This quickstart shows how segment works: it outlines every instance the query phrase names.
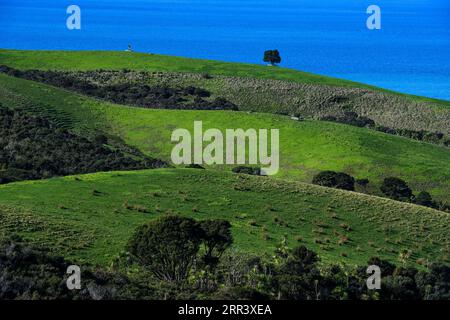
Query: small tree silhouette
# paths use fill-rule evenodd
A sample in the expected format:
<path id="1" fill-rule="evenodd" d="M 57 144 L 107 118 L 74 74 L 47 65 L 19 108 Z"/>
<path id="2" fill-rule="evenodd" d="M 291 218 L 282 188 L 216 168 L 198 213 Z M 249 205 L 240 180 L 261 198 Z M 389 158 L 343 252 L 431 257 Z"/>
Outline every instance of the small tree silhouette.
<path id="1" fill-rule="evenodd" d="M 281 59 L 280 54 L 278 50 L 268 50 L 264 52 L 264 57 L 263 61 L 265 62 L 269 62 L 272 65 L 279 63 L 281 63 Z"/>

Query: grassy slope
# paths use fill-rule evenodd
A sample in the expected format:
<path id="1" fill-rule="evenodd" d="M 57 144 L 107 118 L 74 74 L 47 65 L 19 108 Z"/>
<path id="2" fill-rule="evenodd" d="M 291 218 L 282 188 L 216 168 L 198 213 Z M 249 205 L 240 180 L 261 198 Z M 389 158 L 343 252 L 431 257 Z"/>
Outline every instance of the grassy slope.
<path id="1" fill-rule="evenodd" d="M 43 181 L 23 182 L 0 186 L 0 236 L 12 231 L 19 232 L 26 237 L 51 248 L 56 252 L 80 261 L 107 265 L 123 248 L 135 227 L 165 212 L 173 212 L 198 218 L 224 218 L 232 221 L 236 249 L 254 253 L 272 253 L 276 244 L 286 235 L 290 245 L 301 243 L 317 251 L 325 262 L 365 263 L 369 257 L 377 255 L 397 263 L 399 251 L 406 249 L 412 253 L 409 263 L 416 263 L 417 259 L 428 259 L 432 261 L 448 261 L 450 239 L 447 230 L 450 220 L 450 215 L 426 208 L 368 196 L 299 183 L 287 182 L 259 177 L 240 176 L 208 170 L 182 169 L 158 169 L 132 172 L 103 173 L 52 179 Z M 132 206 L 141 205 L 149 211 L 145 213 L 125 208 L 124 203 Z"/>
<path id="2" fill-rule="evenodd" d="M 181 127 L 192 130 L 194 120 L 203 120 L 204 128 L 213 127 L 221 129 L 232 128 L 280 128 L 281 168 L 280 177 L 300 179 L 309 182 L 313 174 L 319 170 L 329 169 L 346 171 L 360 178 L 368 178 L 375 182 L 379 182 L 383 176 L 392 175 L 403 177 L 417 190 L 427 190 L 440 199 L 448 200 L 450 192 L 450 149 L 359 128 L 333 123 L 314 121 L 295 122 L 281 116 L 265 114 L 252 114 L 220 111 L 200 111 L 156 110 L 119 106 L 91 99 L 52 87 L 28 81 L 0 75 L 0 102 L 9 106 L 33 105 L 40 107 L 35 110 L 55 118 L 61 123 L 77 131 L 84 133 L 94 129 L 101 129 L 120 136 L 128 143 L 137 147 L 147 154 L 169 160 L 172 147 L 170 136 L 173 129 Z"/>
<path id="3" fill-rule="evenodd" d="M 312 74 L 285 68 L 269 68 L 265 66 L 240 63 L 232 63 L 200 59 L 195 59 L 153 54 L 135 53 L 111 51 L 34 51 L 12 50 L 0 50 L 0 63 L 19 69 L 64 70 L 72 70 L 77 71 L 102 69 L 115 70 L 123 69 L 168 72 L 207 73 L 215 75 L 250 77 L 267 79 L 286 80 L 301 83 L 363 88 L 392 93 L 411 98 L 415 101 L 431 102 L 437 105 L 450 107 L 450 101 L 446 101 L 397 93 L 372 86 L 350 81 Z"/>
<path id="4" fill-rule="evenodd" d="M 408 249 L 412 251 L 411 263 L 421 258 L 433 261 L 443 259 L 448 262 L 449 244 L 448 231 L 449 215 L 429 209 L 363 195 L 279 180 L 250 177 L 242 179 L 224 172 L 170 169 L 127 173 L 105 173 L 82 176 L 80 181 L 70 177 L 0 186 L 0 235 L 17 230 L 39 243 L 50 245 L 55 251 L 77 259 L 106 264 L 121 250 L 134 227 L 167 210 L 202 218 L 214 216 L 232 220 L 237 249 L 253 252 L 270 252 L 285 233 L 293 245 L 296 236 L 303 238 L 301 242 L 318 251 L 325 261 L 343 261 L 351 263 L 363 263 L 373 254 L 395 261 L 400 250 Z M 0 75 L 0 102 L 9 106 L 24 106 L 51 117 L 75 131 L 86 133 L 99 129 L 121 136 L 124 140 L 150 154 L 167 158 L 171 148 L 169 141 L 170 133 L 176 127 L 191 128 L 193 120 L 204 120 L 205 127 L 232 128 L 281 128 L 282 167 L 281 177 L 309 180 L 314 171 L 322 169 L 346 170 L 360 178 L 380 179 L 382 175 L 393 174 L 404 178 L 417 188 L 427 189 L 444 199 L 448 199 L 450 180 L 450 151 L 440 147 L 357 128 L 331 123 L 307 121 L 298 123 L 282 117 L 272 115 L 217 112 L 150 110 L 113 105 L 40 84 Z M 352 87 L 373 88 L 365 85 L 284 69 L 152 55 L 111 52 L 33 52 L 0 50 L 0 63 L 23 69 L 33 68 L 70 70 L 109 69 L 128 69 L 179 72 L 207 72 L 213 74 L 266 78 Z M 127 200 L 129 204 L 146 206 L 150 212 L 144 213 L 125 209 L 123 205 Z M 447 107 L 450 103 L 417 97 L 410 99 L 431 101 Z M 278 224 L 274 217 L 287 222 L 288 226 Z M 350 226 L 353 231 L 345 231 L 341 224 Z M 337 245 L 346 236 L 350 242 Z M 103 193 L 95 197 L 93 189 Z"/>

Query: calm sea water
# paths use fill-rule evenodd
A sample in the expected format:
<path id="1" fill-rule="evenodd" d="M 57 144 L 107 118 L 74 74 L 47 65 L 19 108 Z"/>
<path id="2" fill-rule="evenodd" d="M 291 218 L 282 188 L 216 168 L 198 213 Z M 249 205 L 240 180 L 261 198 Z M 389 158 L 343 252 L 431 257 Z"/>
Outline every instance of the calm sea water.
<path id="1" fill-rule="evenodd" d="M 279 49 L 283 59 L 282 66 L 358 81 L 403 92 L 450 100 L 450 0 L 284 0 L 110 0 L 0 0 L 0 47 L 20 49 L 102 49 L 124 50 L 130 42 L 136 51 L 243 62 L 261 63 L 264 49 Z M 66 27 L 66 7 L 71 4 L 80 5 L 82 12 L 82 30 L 70 32 Z M 372 4 L 378 4 L 382 10 L 382 28 L 379 32 L 366 29 L 366 8 Z"/>

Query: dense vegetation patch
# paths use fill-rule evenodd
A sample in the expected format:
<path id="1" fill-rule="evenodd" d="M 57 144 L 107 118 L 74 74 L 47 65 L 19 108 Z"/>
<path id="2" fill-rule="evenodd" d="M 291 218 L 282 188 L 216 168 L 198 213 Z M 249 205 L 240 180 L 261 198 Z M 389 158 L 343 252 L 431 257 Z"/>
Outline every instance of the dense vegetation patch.
<path id="1" fill-rule="evenodd" d="M 58 299 L 67 300 L 72 299 L 76 300 L 125 299 L 134 299 L 157 298 L 152 293 L 152 288 L 144 284 L 119 273 L 115 273 L 85 265 L 81 266 L 81 290 L 69 290 L 67 286 L 68 277 L 67 268 L 74 263 L 54 254 L 47 248 L 38 247 L 25 242 L 18 236 L 12 235 L 0 244 L 0 300 L 37 300 Z"/>
<path id="2" fill-rule="evenodd" d="M 386 177 L 383 181 L 380 187 L 380 190 L 384 196 L 394 200 L 413 203 L 420 205 L 429 207 L 446 212 L 450 212 L 450 207 L 447 203 L 440 201 L 434 201 L 429 192 L 425 191 L 420 191 L 416 196 L 404 180 L 396 177 Z M 359 191 L 369 194 L 368 187 L 370 181 L 365 178 L 361 179 L 357 179 L 345 173 L 326 170 L 328 171 L 323 171 L 314 176 L 312 183 L 317 185 L 351 191 L 355 191 L 355 182 L 359 187 Z"/>
<path id="3" fill-rule="evenodd" d="M 11 110 L 0 106 L 0 183 L 7 183 L 12 181 L 38 179 L 81 173 L 118 170 L 130 170 L 161 167 L 166 166 L 164 162 L 147 157 L 134 150 L 134 155 L 125 153 L 106 145 L 107 140 L 105 136 L 99 135 L 92 141 L 74 134 L 65 129 L 56 126 L 45 118 L 31 115 L 22 110 Z"/>
<path id="4" fill-rule="evenodd" d="M 443 202 L 438 201 L 434 201 L 432 197 L 429 192 L 425 191 L 420 191 L 416 196 L 411 189 L 405 181 L 399 178 L 395 177 L 388 177 L 384 179 L 380 188 L 381 192 L 387 197 L 398 201 L 409 202 L 424 206 L 430 207 L 436 209 L 448 212 L 450 213 L 450 206 Z"/>
<path id="5" fill-rule="evenodd" d="M 233 173 L 245 174 L 252 175 L 261 175 L 261 168 L 257 167 L 241 166 L 236 166 L 238 167 L 233 167 L 232 170 Z"/>
<path id="6" fill-rule="evenodd" d="M 312 183 L 318 185 L 346 190 L 353 191 L 355 190 L 355 179 L 351 176 L 345 173 L 340 172 L 328 171 L 324 171 L 317 174 L 313 179 Z"/>
<path id="7" fill-rule="evenodd" d="M 317 254 L 304 246 L 288 247 L 285 238 L 277 247 L 272 255 L 244 255 L 230 251 L 233 241 L 227 221 L 198 221 L 178 216 L 168 215 L 138 228 L 130 241 L 131 252 L 125 252 L 116 258 L 108 271 L 80 264 L 81 273 L 80 290 L 68 290 L 66 284 L 68 275 L 64 273 L 72 263 L 43 249 L 31 247 L 15 236 L 0 244 L 0 299 L 178 299 L 238 299 L 329 300 L 435 300 L 450 299 L 450 267 L 442 264 L 428 264 L 426 271 L 400 265 L 398 266 L 374 256 L 364 265 L 348 267 L 337 264 L 322 264 Z M 367 265 L 377 265 L 381 272 L 381 289 L 369 290 L 367 284 Z M 202 259 L 212 253 L 214 260 Z M 201 242 L 205 243 L 205 250 L 200 250 Z M 157 237 L 163 237 L 164 241 L 160 241 Z"/>
<path id="8" fill-rule="evenodd" d="M 127 248 L 139 264 L 151 272 L 158 280 L 170 282 L 180 285 L 187 281 L 194 265 L 201 268 L 212 270 L 217 266 L 220 258 L 226 249 L 231 246 L 233 239 L 231 233 L 231 224 L 224 220 L 206 220 L 198 222 L 190 218 L 169 214 L 139 227 L 129 241 Z"/>
<path id="9" fill-rule="evenodd" d="M 213 99 L 208 99 L 212 94 L 206 90 L 192 86 L 183 87 L 183 88 L 170 87 L 162 85 L 151 86 L 144 83 L 130 82 L 126 82 L 110 84 L 105 85 L 101 82 L 93 82 L 88 80 L 89 77 L 98 78 L 97 72 L 102 76 L 102 71 L 91 71 L 85 78 L 65 72 L 32 70 L 24 71 L 17 70 L 6 66 L 0 66 L 0 72 L 13 76 L 21 78 L 40 82 L 63 88 L 87 95 L 103 99 L 114 103 L 139 106 L 148 108 L 171 109 L 214 110 L 238 110 L 237 106 L 222 97 L 217 97 Z M 127 71 L 124 71 L 123 77 L 126 78 Z"/>
<path id="10" fill-rule="evenodd" d="M 377 125 L 372 119 L 363 116 L 359 116 L 356 112 L 352 112 L 348 111 L 341 115 L 335 116 L 326 116 L 320 119 L 324 121 L 329 121 L 341 123 L 359 127 L 365 127 L 379 131 L 384 133 L 401 136 L 416 140 L 445 146 L 450 148 L 450 139 L 441 132 L 431 132 L 424 130 L 420 130 L 400 129 L 396 129 L 384 126 Z"/>

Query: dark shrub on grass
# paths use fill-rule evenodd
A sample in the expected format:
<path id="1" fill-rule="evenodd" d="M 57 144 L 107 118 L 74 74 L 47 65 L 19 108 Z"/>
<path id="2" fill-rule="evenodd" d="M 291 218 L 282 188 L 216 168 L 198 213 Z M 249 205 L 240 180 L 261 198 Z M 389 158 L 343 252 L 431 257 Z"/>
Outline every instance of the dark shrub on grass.
<path id="1" fill-rule="evenodd" d="M 434 207 L 434 203 L 432 197 L 429 193 L 425 191 L 421 191 L 415 198 L 414 202 L 419 205 L 421 205 L 429 207 Z"/>
<path id="2" fill-rule="evenodd" d="M 181 284 L 187 280 L 192 266 L 199 251 L 200 245 L 204 235 L 203 231 L 198 223 L 194 219 L 173 215 L 168 215 L 152 221 L 138 228 L 128 243 L 128 251 L 135 257 L 139 263 L 146 268 L 158 279 L 164 281 Z"/>
<path id="3" fill-rule="evenodd" d="M 326 121 L 343 123 L 346 124 L 359 127 L 368 127 L 372 128 L 375 127 L 375 122 L 371 119 L 363 116 L 359 116 L 356 112 L 351 112 L 349 111 L 340 116 L 336 116 L 330 115 L 322 117 L 321 120 Z"/>
<path id="4" fill-rule="evenodd" d="M 345 112 L 343 116 L 337 120 L 340 122 L 359 127 L 373 127 L 375 126 L 375 122 L 373 120 L 366 117 L 360 116 L 355 112 Z"/>
<path id="5" fill-rule="evenodd" d="M 236 173 L 252 175 L 261 175 L 261 168 L 253 167 L 241 166 L 236 167 L 232 168 L 232 172 Z"/>
<path id="6" fill-rule="evenodd" d="M 366 187 L 369 183 L 369 179 L 363 178 L 365 179 L 358 179 L 357 178 L 356 183 L 362 187 Z"/>
<path id="7" fill-rule="evenodd" d="M 335 188 L 347 190 L 354 191 L 355 179 L 351 176 L 347 174 L 339 172 L 329 171 L 323 171 L 316 175 L 313 179 L 312 183 L 318 185 Z"/>
<path id="8" fill-rule="evenodd" d="M 443 137 L 444 137 L 443 133 L 439 132 L 426 132 L 423 137 L 423 141 L 427 141 L 426 142 L 438 144 Z"/>
<path id="9" fill-rule="evenodd" d="M 200 226 L 203 232 L 203 236 L 202 240 L 204 247 L 203 261 L 207 266 L 214 267 L 218 264 L 220 258 L 227 248 L 231 246 L 233 242 L 233 238 L 231 232 L 231 225 L 228 221 L 224 220 L 205 220 L 200 222 Z"/>
<path id="10" fill-rule="evenodd" d="M 204 167 L 198 164 L 190 164 L 185 166 L 187 167 L 185 168 L 198 169 L 205 169 Z"/>
<path id="11" fill-rule="evenodd" d="M 384 195 L 392 199 L 400 201 L 410 201 L 413 195 L 411 190 L 405 181 L 399 178 L 395 177 L 389 177 L 385 178 L 380 188 Z"/>

